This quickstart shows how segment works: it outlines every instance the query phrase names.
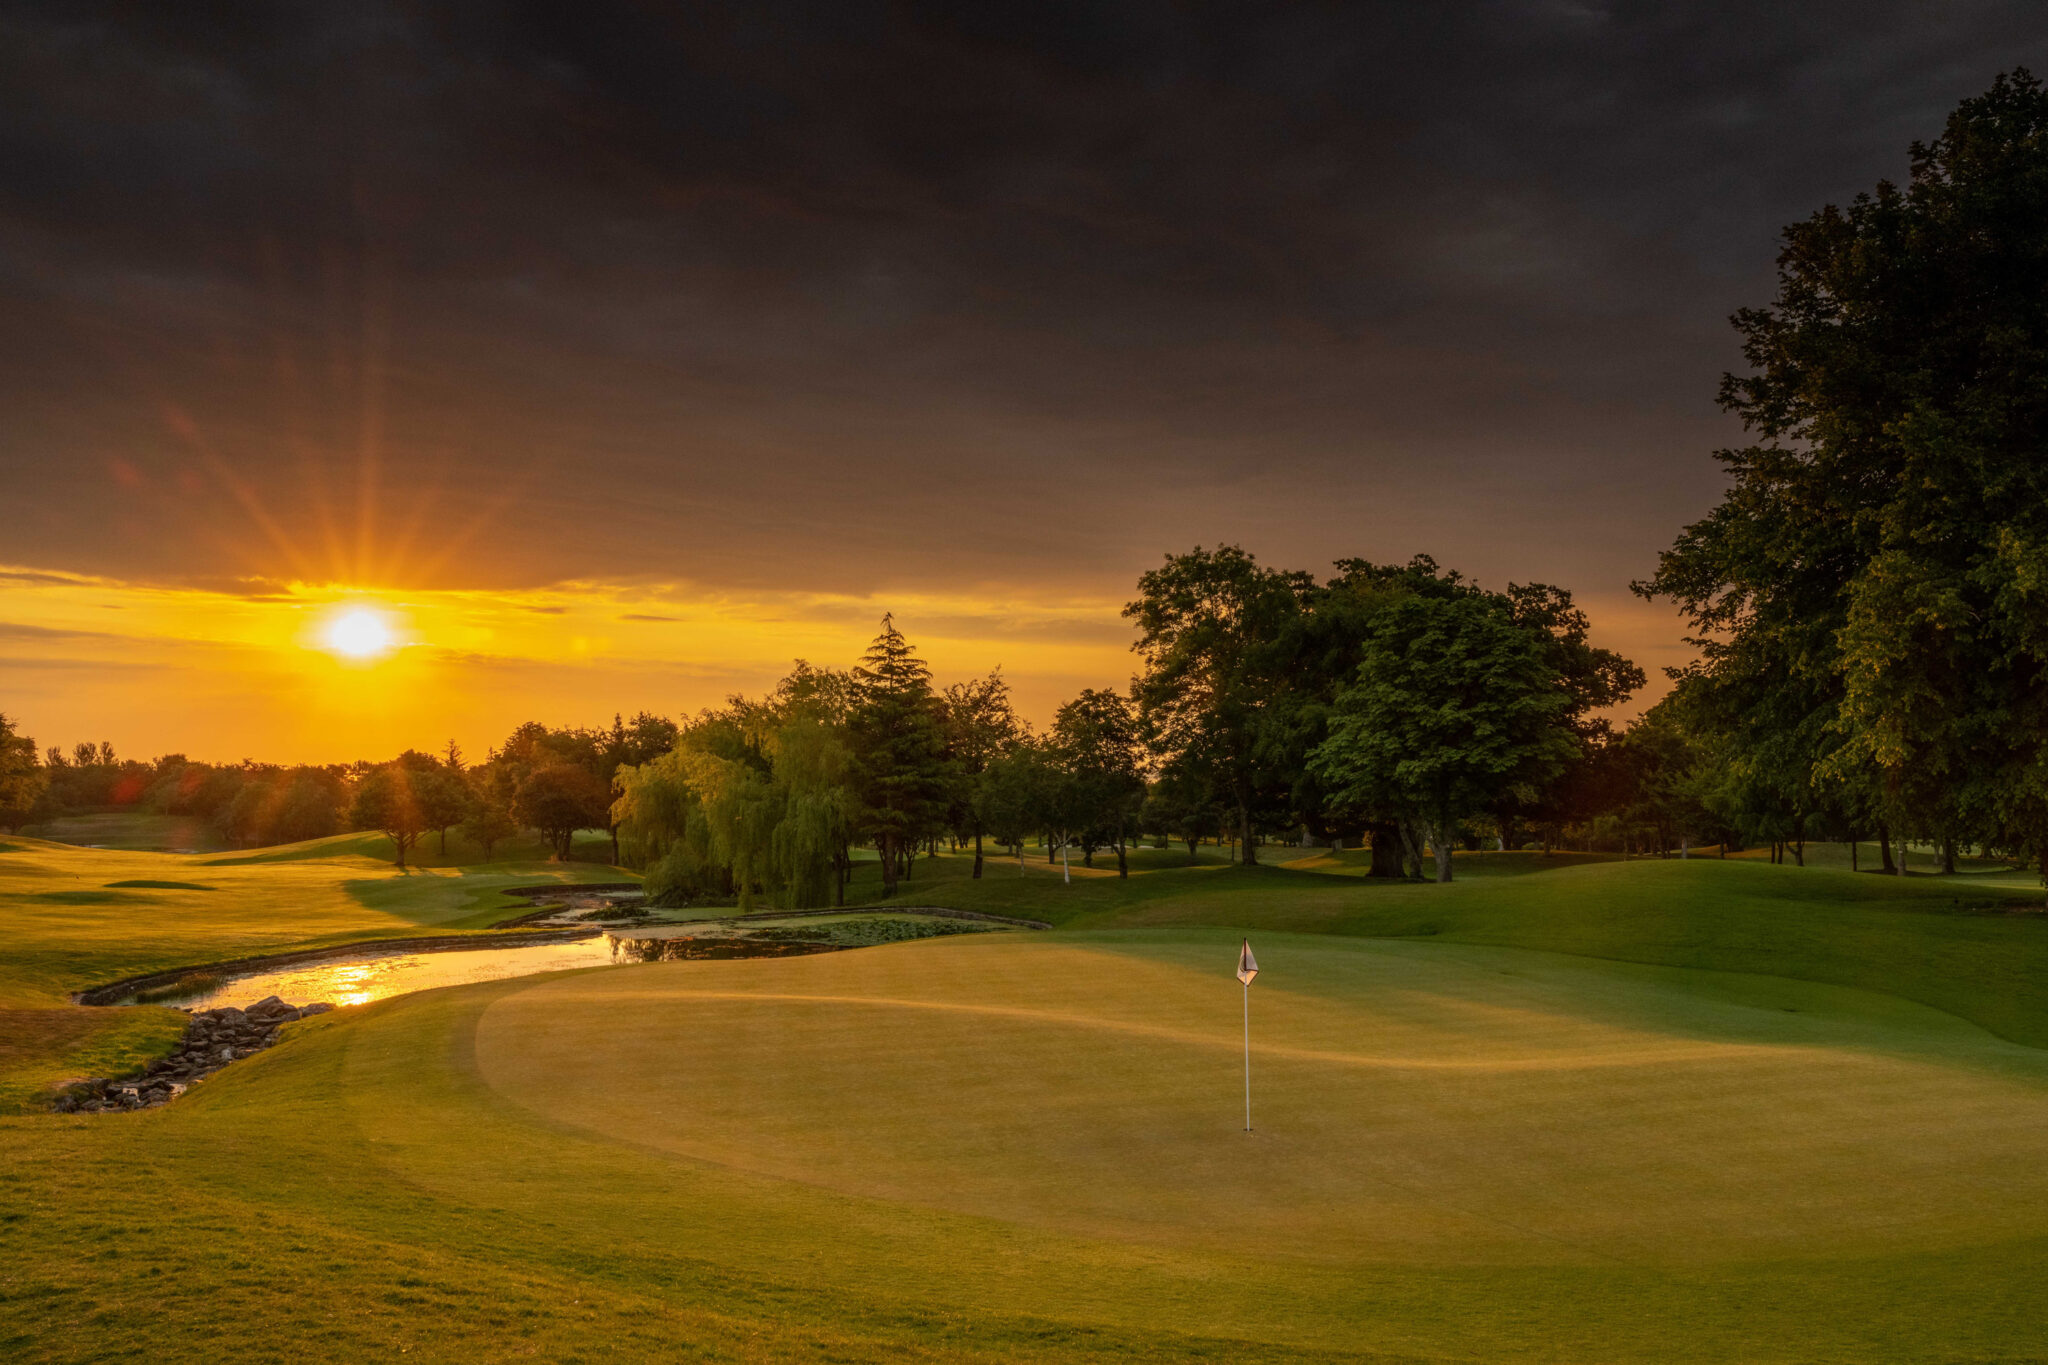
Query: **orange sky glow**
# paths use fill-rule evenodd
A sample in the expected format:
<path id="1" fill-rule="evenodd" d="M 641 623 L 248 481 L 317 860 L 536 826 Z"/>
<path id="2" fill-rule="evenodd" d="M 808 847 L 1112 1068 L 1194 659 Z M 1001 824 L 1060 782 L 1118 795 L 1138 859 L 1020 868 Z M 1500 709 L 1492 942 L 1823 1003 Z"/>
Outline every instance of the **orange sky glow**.
<path id="1" fill-rule="evenodd" d="M 477 757 L 526 719 L 554 725 L 603 725 L 615 711 L 687 715 L 737 692 L 765 692 L 796 658 L 843 668 L 857 659 L 888 609 L 944 682 L 1002 667 L 1026 716 L 1041 727 L 1059 703 L 1085 686 L 1123 686 L 1136 667 L 1120 594 L 1035 599 L 1019 593 L 847 595 L 696 590 L 687 585 L 572 583 L 519 591 L 377 591 L 290 582 L 243 596 L 0 565 L 0 663 L 5 709 L 42 745 L 109 740 L 125 758 L 178 752 L 209 761 L 327 762 L 386 757 L 405 747 L 437 749 L 452 738 Z M 1599 641 L 1622 648 L 1653 671 L 1652 697 L 1664 690 L 1655 668 L 1681 659 L 1667 614 L 1621 598 L 1589 604 Z M 388 647 L 349 652 L 371 621 L 388 633 Z"/>
<path id="2" fill-rule="evenodd" d="M 606 723 L 614 711 L 685 715 L 737 692 L 764 692 L 798 658 L 842 668 L 855 660 L 890 609 L 944 681 L 1003 666 L 1026 713 L 1041 719 L 1078 688 L 1125 682 L 1134 664 L 1117 599 L 1020 602 L 899 594 L 888 601 L 795 592 L 739 596 L 655 585 L 566 584 L 529 591 L 372 592 L 297 583 L 249 597 L 14 568 L 0 570 L 0 661 L 5 665 L 5 710 L 44 745 L 105 738 L 128 758 L 174 751 L 209 760 L 342 761 L 457 741 L 478 757 L 525 719 L 558 725 Z M 336 643 L 365 611 L 383 620 L 391 647 L 356 657 Z"/>

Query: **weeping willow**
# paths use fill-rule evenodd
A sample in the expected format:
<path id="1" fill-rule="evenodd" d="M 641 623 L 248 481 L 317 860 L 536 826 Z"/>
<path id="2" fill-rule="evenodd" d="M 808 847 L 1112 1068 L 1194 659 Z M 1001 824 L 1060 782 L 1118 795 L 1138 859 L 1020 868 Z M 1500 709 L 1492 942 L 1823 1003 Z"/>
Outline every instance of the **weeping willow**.
<path id="1" fill-rule="evenodd" d="M 852 835 L 855 813 L 851 753 L 832 727 L 806 716 L 760 731 L 759 746 L 733 750 L 727 734 L 708 725 L 686 735 L 676 749 L 644 765 L 619 770 L 620 796 L 612 808 L 627 855 L 644 868 L 651 903 L 671 904 L 735 895 L 742 911 L 755 909 L 757 893 L 780 909 L 810 908 L 830 904 Z M 711 751 L 714 744 L 727 749 L 730 756 Z"/>
<path id="2" fill-rule="evenodd" d="M 786 909 L 821 907 L 832 903 L 838 887 L 838 873 L 851 840 L 857 809 L 853 788 L 853 757 L 835 730 L 812 718 L 797 718 L 777 729 L 771 748 L 782 811 L 771 840 L 771 865 L 777 904 Z"/>
<path id="3" fill-rule="evenodd" d="M 709 827 L 681 751 L 672 751 L 644 765 L 622 767 L 617 774 L 621 793 L 611 808 L 627 863 L 645 868 L 645 887 L 650 904 L 669 906 L 722 896 L 730 889 L 729 874 L 713 855 Z"/>

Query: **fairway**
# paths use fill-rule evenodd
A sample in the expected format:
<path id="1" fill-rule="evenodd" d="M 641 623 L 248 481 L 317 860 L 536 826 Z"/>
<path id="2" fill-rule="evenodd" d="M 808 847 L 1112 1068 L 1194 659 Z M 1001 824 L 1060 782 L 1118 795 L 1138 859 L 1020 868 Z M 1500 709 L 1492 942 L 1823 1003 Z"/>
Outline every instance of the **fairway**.
<path id="1" fill-rule="evenodd" d="M 1488 1264 L 1657 1263 L 1924 1250 L 2048 1231 L 2048 1059 L 1936 1013 L 1859 992 L 1456 946 L 1271 938 L 1259 944 L 1267 972 L 1254 989 L 1256 1134 L 1241 1133 L 1239 1001 L 1226 941 L 1162 932 L 1104 943 L 938 942 L 828 957 L 731 964 L 671 964 L 546 980 L 498 998 L 477 1028 L 477 1065 L 493 1087 L 551 1121 L 684 1157 L 851 1194 L 1126 1241 L 1319 1261 Z"/>

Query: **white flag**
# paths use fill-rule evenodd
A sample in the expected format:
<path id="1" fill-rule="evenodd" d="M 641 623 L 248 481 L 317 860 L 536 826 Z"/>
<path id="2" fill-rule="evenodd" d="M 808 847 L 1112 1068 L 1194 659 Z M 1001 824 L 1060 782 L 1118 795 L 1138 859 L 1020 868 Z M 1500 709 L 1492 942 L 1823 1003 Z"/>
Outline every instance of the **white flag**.
<path id="1" fill-rule="evenodd" d="M 1236 974 L 1239 981 L 1248 986 L 1257 974 L 1259 969 L 1247 939 L 1243 941 Z"/>

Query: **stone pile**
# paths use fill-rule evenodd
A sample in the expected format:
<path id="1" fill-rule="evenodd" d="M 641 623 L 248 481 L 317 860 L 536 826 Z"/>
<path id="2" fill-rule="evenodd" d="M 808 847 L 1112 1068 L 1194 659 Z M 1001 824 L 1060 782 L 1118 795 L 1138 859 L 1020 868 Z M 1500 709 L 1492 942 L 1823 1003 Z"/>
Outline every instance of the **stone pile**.
<path id="1" fill-rule="evenodd" d="M 58 1112 L 94 1113 L 158 1107 L 181 1094 L 191 1085 L 231 1063 L 273 1045 L 284 1023 L 330 1011 L 334 1006 L 323 1002 L 295 1008 L 273 995 L 245 1009 L 228 1007 L 194 1012 L 179 1046 L 168 1056 L 152 1064 L 140 1077 L 120 1081 L 90 1080 L 70 1087 L 52 1106 Z"/>

